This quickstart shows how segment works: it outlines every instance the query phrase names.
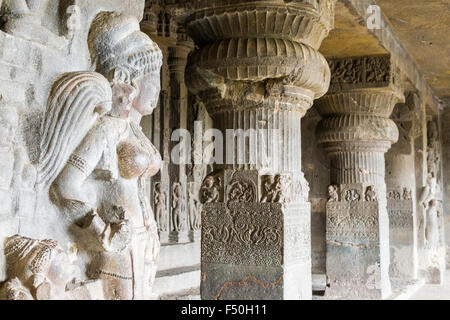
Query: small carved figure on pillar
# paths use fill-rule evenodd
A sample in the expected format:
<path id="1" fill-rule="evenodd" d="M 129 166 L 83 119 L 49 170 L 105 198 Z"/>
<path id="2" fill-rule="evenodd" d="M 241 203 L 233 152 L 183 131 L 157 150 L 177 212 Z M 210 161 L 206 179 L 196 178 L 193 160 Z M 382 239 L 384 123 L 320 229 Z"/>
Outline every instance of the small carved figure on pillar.
<path id="1" fill-rule="evenodd" d="M 334 202 L 339 201 L 338 190 L 338 186 L 334 185 L 330 185 L 329 187 L 328 185 L 328 202 Z"/>
<path id="2" fill-rule="evenodd" d="M 349 189 L 351 190 L 346 190 L 344 194 L 345 194 L 344 199 L 349 202 L 352 201 L 358 201 L 362 198 L 361 197 L 357 190 L 353 189 Z"/>
<path id="3" fill-rule="evenodd" d="M 266 175 L 263 184 L 263 197 L 261 200 L 261 202 L 266 203 L 264 202 L 270 203 L 275 197 L 276 196 L 274 188 L 273 189 L 274 183 L 274 176 L 272 175 Z"/>
<path id="4" fill-rule="evenodd" d="M 439 137 L 439 133 L 437 125 L 435 121 L 429 121 L 427 127 L 428 132 L 427 133 L 427 162 L 428 172 L 436 177 L 439 171 L 440 158 Z"/>
<path id="5" fill-rule="evenodd" d="M 284 175 L 276 175 L 275 178 L 274 187 L 275 195 L 272 202 L 277 203 L 287 203 L 291 202 L 291 194 L 290 196 L 291 188 L 291 180 L 290 176 Z"/>
<path id="6" fill-rule="evenodd" d="M 213 203 L 218 202 L 220 197 L 219 188 L 221 184 L 220 182 L 220 178 L 215 179 L 215 177 L 211 175 L 207 177 L 206 177 L 201 188 L 201 201 L 204 203 Z"/>
<path id="7" fill-rule="evenodd" d="M 189 190 L 189 220 L 190 230 L 196 231 L 201 229 L 201 209 L 199 201 L 196 198 L 194 192 L 193 185 Z"/>
<path id="8" fill-rule="evenodd" d="M 159 230 L 163 232 L 167 231 L 167 199 L 166 192 L 164 192 L 161 188 L 161 183 L 156 183 L 155 186 L 154 205 L 155 203 L 155 214 L 156 220 Z"/>
<path id="9" fill-rule="evenodd" d="M 412 190 L 405 187 L 404 189 L 403 187 L 403 200 L 412 200 Z"/>
<path id="10" fill-rule="evenodd" d="M 185 229 L 186 225 L 185 208 L 185 200 L 181 184 L 176 182 L 173 187 L 172 211 L 172 215 L 173 231 L 179 232 Z"/>
<path id="11" fill-rule="evenodd" d="M 373 186 L 368 186 L 365 193 L 365 200 L 373 202 L 373 201 L 377 201 L 377 196 Z"/>
<path id="12" fill-rule="evenodd" d="M 387 196 L 388 199 L 395 200 L 401 200 L 401 195 L 399 191 L 395 190 L 391 190 L 391 192 L 390 190 Z"/>
<path id="13" fill-rule="evenodd" d="M 304 202 L 308 202 L 310 189 L 308 181 L 306 179 L 302 173 L 300 180 L 297 185 L 297 190 L 299 189 L 298 187 L 300 187 L 300 192 L 298 192 L 300 195 L 300 200 L 302 200 Z"/>

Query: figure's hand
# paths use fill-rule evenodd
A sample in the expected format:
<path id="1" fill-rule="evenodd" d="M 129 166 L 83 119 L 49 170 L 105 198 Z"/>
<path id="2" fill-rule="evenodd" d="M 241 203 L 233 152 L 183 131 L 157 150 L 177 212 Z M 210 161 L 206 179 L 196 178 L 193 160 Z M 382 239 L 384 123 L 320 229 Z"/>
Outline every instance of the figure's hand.
<path id="1" fill-rule="evenodd" d="M 131 224 L 129 220 L 123 220 L 117 223 L 113 223 L 108 225 L 102 237 L 102 244 L 104 249 L 109 252 L 120 252 L 126 249 L 131 242 L 132 234 L 132 228 Z"/>

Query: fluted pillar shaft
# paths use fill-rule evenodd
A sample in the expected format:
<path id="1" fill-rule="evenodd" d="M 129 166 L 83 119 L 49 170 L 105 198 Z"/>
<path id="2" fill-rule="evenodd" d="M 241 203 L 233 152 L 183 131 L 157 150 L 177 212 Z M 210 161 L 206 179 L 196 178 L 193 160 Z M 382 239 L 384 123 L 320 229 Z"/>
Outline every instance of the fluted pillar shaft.
<path id="1" fill-rule="evenodd" d="M 401 95 L 395 85 L 398 80 L 391 63 L 389 56 L 378 56 L 333 60 L 329 62 L 332 72 L 332 84 L 330 92 L 317 102 L 318 109 L 323 118 L 317 129 L 318 139 L 328 153 L 331 163 L 331 185 L 329 189 L 330 197 L 327 207 L 327 274 L 330 285 L 326 295 L 353 298 L 383 298 L 389 295 L 391 291 L 389 276 L 389 221 L 387 210 L 384 155 L 398 138 L 398 130 L 395 124 L 389 117 L 397 101 L 401 100 Z"/>
<path id="2" fill-rule="evenodd" d="M 301 119 L 315 99 L 324 95 L 328 89 L 330 76 L 328 64 L 318 50 L 322 41 L 333 25 L 334 0 L 294 2 L 281 0 L 262 1 L 199 1 L 186 21 L 186 29 L 199 47 L 189 59 L 186 82 L 192 91 L 202 99 L 223 139 L 223 161 L 214 165 L 215 171 L 204 180 L 201 190 L 201 199 L 204 203 L 202 217 L 202 273 L 201 294 L 203 299 L 310 299 L 312 294 L 310 248 L 310 207 L 308 201 L 309 188 L 301 170 Z"/>
<path id="3" fill-rule="evenodd" d="M 168 48 L 168 63 L 170 78 L 170 104 L 169 127 L 171 131 L 178 129 L 187 129 L 188 105 L 188 90 L 186 85 L 184 76 L 188 54 L 193 50 L 193 46 L 192 42 L 183 39 L 184 35 L 183 30 L 179 30 L 175 44 Z M 169 227 L 170 225 L 169 242 L 174 243 L 185 243 L 190 241 L 189 234 L 188 195 L 187 184 L 186 163 L 175 163 L 171 161 L 168 167 L 170 191 L 171 191 L 170 197 L 172 205 L 170 212 Z M 170 145 L 170 150 L 172 151 L 181 143 L 171 138 Z"/>

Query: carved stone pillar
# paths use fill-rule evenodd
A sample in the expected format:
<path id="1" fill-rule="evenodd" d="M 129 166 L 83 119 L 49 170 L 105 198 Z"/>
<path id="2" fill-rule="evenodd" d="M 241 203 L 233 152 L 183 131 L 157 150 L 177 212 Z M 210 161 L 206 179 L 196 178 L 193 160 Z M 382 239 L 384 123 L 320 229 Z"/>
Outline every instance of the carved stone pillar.
<path id="1" fill-rule="evenodd" d="M 399 139 L 385 155 L 386 165 L 387 205 L 390 227 L 390 279 L 395 281 L 400 285 L 406 281 L 418 278 L 418 225 L 416 201 L 417 201 L 416 193 L 415 160 L 415 147 L 414 142 L 416 137 L 420 136 L 420 106 L 416 106 L 410 94 L 405 104 L 397 104 L 391 117 L 396 124 L 399 130 Z"/>
<path id="2" fill-rule="evenodd" d="M 403 97 L 396 87 L 398 82 L 389 55 L 331 60 L 330 67 L 332 76 L 331 89 L 328 94 L 317 102 L 317 108 L 323 119 L 319 124 L 317 129 L 318 139 L 328 153 L 331 161 L 331 174 L 330 199 L 327 205 L 327 273 L 329 284 L 326 295 L 360 298 L 383 298 L 390 294 L 391 288 L 389 278 L 389 221 L 387 212 L 384 155 L 390 147 L 398 138 L 398 130 L 395 124 L 389 117 L 395 105 Z"/>
<path id="3" fill-rule="evenodd" d="M 168 61 L 170 77 L 170 104 L 169 127 L 171 131 L 178 129 L 187 129 L 188 99 L 188 90 L 185 83 L 185 70 L 187 62 L 187 57 L 189 53 L 193 48 L 192 40 L 188 39 L 183 30 L 178 29 L 176 34 L 177 38 L 174 45 L 169 47 L 168 52 L 169 52 Z M 169 241 L 175 243 L 182 243 L 189 242 L 189 236 L 188 205 L 187 201 L 188 197 L 186 167 L 186 163 L 175 163 L 170 160 L 169 169 L 169 178 L 172 189 L 171 199 L 172 206 L 171 211 Z M 178 146 L 184 146 L 183 141 L 174 141 L 170 139 L 170 147 L 171 153 Z M 180 196 L 175 195 L 175 187 L 180 184 Z M 179 207 L 174 207 L 178 203 Z M 188 150 L 183 151 L 188 153 Z"/>
<path id="4" fill-rule="evenodd" d="M 199 47 L 190 58 L 186 74 L 191 90 L 203 100 L 213 120 L 215 128 L 221 132 L 224 139 L 224 158 L 221 159 L 219 150 L 222 145 L 216 140 L 214 172 L 204 180 L 200 193 L 203 204 L 202 219 L 202 269 L 201 292 L 202 299 L 310 299 L 312 294 L 310 247 L 310 206 L 307 201 L 309 188 L 301 170 L 301 119 L 315 100 L 327 92 L 330 76 L 328 64 L 317 50 L 333 25 L 334 1 L 311 1 L 297 2 L 274 0 L 262 3 L 258 1 L 217 1 L 199 1 L 186 23 L 188 33 Z"/>

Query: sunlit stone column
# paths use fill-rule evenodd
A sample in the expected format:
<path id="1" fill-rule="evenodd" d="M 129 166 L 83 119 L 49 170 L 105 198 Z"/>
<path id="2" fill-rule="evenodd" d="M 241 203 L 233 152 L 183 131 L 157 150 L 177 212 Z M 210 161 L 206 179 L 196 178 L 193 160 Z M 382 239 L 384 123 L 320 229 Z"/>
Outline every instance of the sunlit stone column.
<path id="1" fill-rule="evenodd" d="M 409 94 L 405 104 L 401 103 L 397 104 L 391 117 L 399 129 L 399 139 L 385 155 L 386 169 L 387 199 L 387 206 L 390 228 L 390 277 L 392 284 L 400 285 L 418 278 L 418 212 L 416 203 L 419 199 L 416 195 L 416 184 L 415 141 L 422 133 L 420 117 L 421 109 L 414 94 Z"/>
<path id="2" fill-rule="evenodd" d="M 200 193 L 203 204 L 202 221 L 202 261 L 201 293 L 202 299 L 310 299 L 312 293 L 310 247 L 310 206 L 308 202 L 309 187 L 301 171 L 301 119 L 316 98 L 323 96 L 328 89 L 330 76 L 328 64 L 317 50 L 333 25 L 334 1 L 243 1 L 198 1 L 186 23 L 188 33 L 199 47 L 190 57 L 186 74 L 188 87 L 203 100 L 214 122 L 214 126 L 223 137 L 223 145 L 219 136 L 215 138 L 215 171 L 204 180 Z"/>
<path id="3" fill-rule="evenodd" d="M 331 184 L 329 191 L 330 197 L 327 207 L 326 237 L 327 241 L 327 276 L 329 283 L 326 294 L 333 297 L 338 297 L 378 299 L 388 296 L 391 291 L 389 276 L 389 220 L 387 210 L 384 155 L 398 139 L 398 130 L 395 124 L 389 117 L 396 103 L 402 99 L 402 95 L 397 87 L 399 80 L 389 56 L 364 57 L 332 60 L 330 66 L 332 76 L 330 92 L 317 102 L 317 108 L 323 119 L 319 124 L 317 130 L 318 139 L 328 153 L 331 163 Z"/>
<path id="4" fill-rule="evenodd" d="M 187 130 L 188 100 L 188 90 L 184 80 L 185 71 L 188 55 L 193 48 L 192 40 L 188 39 L 183 29 L 177 28 L 175 45 L 168 47 L 168 62 L 170 77 L 170 98 L 169 130 L 173 136 L 174 130 L 181 129 Z M 170 226 L 169 241 L 175 243 L 182 243 L 189 242 L 188 197 L 186 167 L 186 163 L 183 162 L 175 163 L 172 158 L 168 167 L 171 190 Z M 182 138 L 178 137 L 171 137 L 170 146 L 171 153 L 177 150 L 174 148 L 185 147 Z M 189 150 L 178 150 L 183 154 Z"/>

